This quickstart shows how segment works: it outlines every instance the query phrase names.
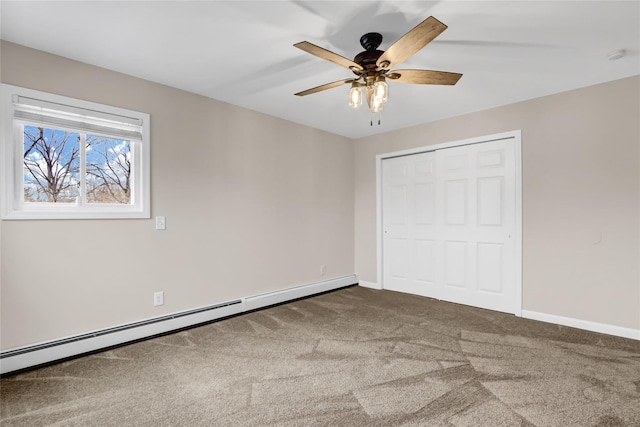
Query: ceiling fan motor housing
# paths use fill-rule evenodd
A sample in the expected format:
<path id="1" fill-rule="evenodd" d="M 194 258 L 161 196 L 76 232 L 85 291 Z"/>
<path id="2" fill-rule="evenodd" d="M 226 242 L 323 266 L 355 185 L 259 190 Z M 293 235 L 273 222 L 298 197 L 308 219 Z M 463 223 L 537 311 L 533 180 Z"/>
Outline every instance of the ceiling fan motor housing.
<path id="1" fill-rule="evenodd" d="M 356 74 L 365 74 L 368 72 L 377 70 L 377 59 L 385 52 L 378 50 L 367 50 L 360 53 L 354 58 L 354 62 L 362 66 L 364 70 L 364 73 L 361 72 Z"/>
<path id="2" fill-rule="evenodd" d="M 382 42 L 383 38 L 382 34 L 375 32 L 367 33 L 363 35 L 360 39 L 360 43 L 363 48 L 367 50 L 376 50 Z"/>
<path id="3" fill-rule="evenodd" d="M 383 39 L 382 34 L 373 32 L 364 34 L 360 39 L 360 43 L 366 50 L 356 55 L 354 62 L 362 66 L 364 70 L 364 73 L 361 72 L 356 74 L 368 74 L 376 70 L 377 66 L 376 64 L 378 59 L 384 52 L 377 49 Z"/>

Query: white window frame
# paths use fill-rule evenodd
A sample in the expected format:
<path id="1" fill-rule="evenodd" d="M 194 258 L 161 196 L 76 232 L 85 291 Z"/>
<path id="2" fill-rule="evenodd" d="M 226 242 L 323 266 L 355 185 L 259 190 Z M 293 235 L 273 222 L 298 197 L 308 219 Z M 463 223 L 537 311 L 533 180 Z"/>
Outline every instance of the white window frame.
<path id="1" fill-rule="evenodd" d="M 149 114 L 72 98 L 6 84 L 2 84 L 0 99 L 2 109 L 0 115 L 0 188 L 0 218 L 9 220 L 32 219 L 107 219 L 150 218 L 150 118 Z M 22 97 L 60 105 L 71 110 L 78 109 L 135 119 L 140 124 L 141 132 L 140 140 L 131 139 L 130 144 L 132 163 L 131 192 L 132 200 L 130 204 L 114 204 L 82 203 L 81 197 L 74 203 L 24 203 L 23 157 L 24 153 L 24 125 L 14 118 L 16 108 L 14 101 Z"/>

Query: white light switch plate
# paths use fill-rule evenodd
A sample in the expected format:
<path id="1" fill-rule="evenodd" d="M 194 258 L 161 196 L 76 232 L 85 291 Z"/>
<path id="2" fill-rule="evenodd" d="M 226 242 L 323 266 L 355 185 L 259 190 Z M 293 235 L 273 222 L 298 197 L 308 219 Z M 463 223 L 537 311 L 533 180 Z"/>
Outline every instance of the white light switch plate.
<path id="1" fill-rule="evenodd" d="M 165 230 L 166 228 L 166 217 L 164 216 L 156 216 L 156 229 L 159 230 Z"/>

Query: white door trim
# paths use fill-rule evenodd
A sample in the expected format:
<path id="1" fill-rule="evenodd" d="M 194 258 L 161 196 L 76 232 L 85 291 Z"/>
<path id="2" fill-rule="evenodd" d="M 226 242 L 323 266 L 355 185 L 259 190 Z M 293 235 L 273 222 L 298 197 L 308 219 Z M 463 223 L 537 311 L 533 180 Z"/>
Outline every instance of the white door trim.
<path id="1" fill-rule="evenodd" d="M 448 148 L 501 140 L 513 140 L 515 151 L 515 242 L 515 273 L 516 281 L 514 313 L 518 317 L 522 317 L 522 165 L 521 142 L 521 129 L 507 132 L 427 146 L 376 155 L 376 221 L 377 267 L 377 281 L 380 288 L 384 289 L 383 271 L 383 259 L 382 192 L 382 160 L 389 158 L 415 154 Z"/>

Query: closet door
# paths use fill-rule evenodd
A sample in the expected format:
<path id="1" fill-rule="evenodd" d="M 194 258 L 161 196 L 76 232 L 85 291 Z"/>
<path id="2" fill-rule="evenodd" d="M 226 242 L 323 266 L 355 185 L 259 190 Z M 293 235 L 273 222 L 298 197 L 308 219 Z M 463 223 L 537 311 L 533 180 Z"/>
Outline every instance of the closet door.
<path id="1" fill-rule="evenodd" d="M 439 291 L 435 283 L 436 274 L 435 209 L 435 153 L 431 152 L 388 159 L 383 162 L 383 253 L 383 260 L 384 287 L 387 289 L 427 296 L 437 296 Z"/>
<path id="2" fill-rule="evenodd" d="M 438 151 L 436 155 L 437 191 L 437 219 L 438 229 L 437 250 L 440 256 L 436 279 L 441 288 L 440 299 L 500 311 L 515 312 L 515 247 L 514 243 L 515 221 L 515 156 L 513 144 L 505 141 L 495 141 L 486 143 L 457 147 Z"/>
<path id="3" fill-rule="evenodd" d="M 383 285 L 385 289 L 411 293 L 478 307 L 513 313 L 516 309 L 515 293 L 515 153 L 513 144 L 508 141 L 495 141 L 382 160 Z"/>

